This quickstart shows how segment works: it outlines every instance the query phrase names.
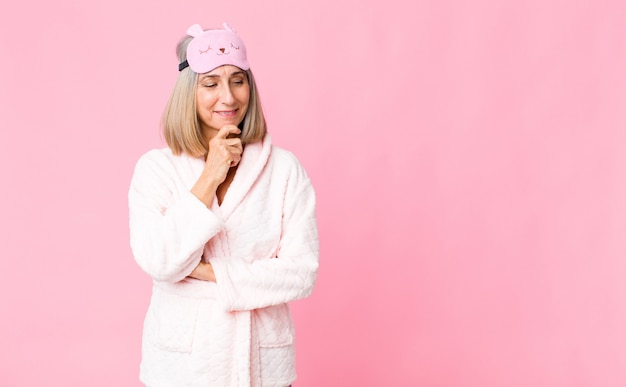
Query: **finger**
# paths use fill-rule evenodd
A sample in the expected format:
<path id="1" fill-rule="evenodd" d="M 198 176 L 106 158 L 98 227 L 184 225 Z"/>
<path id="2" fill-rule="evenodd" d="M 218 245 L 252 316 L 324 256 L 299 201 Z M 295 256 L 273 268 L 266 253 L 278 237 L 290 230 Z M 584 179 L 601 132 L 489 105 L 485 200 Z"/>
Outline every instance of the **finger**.
<path id="1" fill-rule="evenodd" d="M 241 160 L 242 156 L 242 150 L 239 148 L 231 148 L 230 150 L 229 148 L 230 154 L 230 159 L 237 163 Z"/>
<path id="2" fill-rule="evenodd" d="M 243 153 L 235 149 L 232 150 L 229 150 L 229 158 L 234 160 L 236 159 L 240 159 Z"/>
<path id="3" fill-rule="evenodd" d="M 242 155 L 242 154 L 241 150 L 234 148 L 229 150 L 230 154 L 229 157 L 233 159 L 238 158 L 236 159 L 240 159 Z"/>
<path id="4" fill-rule="evenodd" d="M 238 134 L 241 132 L 237 126 L 233 125 L 224 125 L 218 132 L 216 136 L 216 138 L 222 139 L 226 139 L 230 134 Z"/>
<path id="5" fill-rule="evenodd" d="M 234 160 L 232 161 L 231 161 L 230 165 L 231 169 L 232 167 L 236 167 L 241 161 L 241 159 L 237 160 L 232 159 Z"/>
<path id="6" fill-rule="evenodd" d="M 232 128 L 232 129 L 227 137 L 229 139 L 233 138 L 238 139 L 240 134 L 242 133 L 241 129 L 238 126 L 234 125 L 226 125 L 227 127 Z"/>
<path id="7" fill-rule="evenodd" d="M 240 138 L 228 138 L 224 140 L 224 143 L 229 146 L 233 146 L 242 147 L 242 143 Z"/>
<path id="8" fill-rule="evenodd" d="M 240 154 L 243 153 L 243 145 L 239 142 L 237 142 L 233 144 L 226 144 L 226 147 L 229 152 L 234 153 Z"/>

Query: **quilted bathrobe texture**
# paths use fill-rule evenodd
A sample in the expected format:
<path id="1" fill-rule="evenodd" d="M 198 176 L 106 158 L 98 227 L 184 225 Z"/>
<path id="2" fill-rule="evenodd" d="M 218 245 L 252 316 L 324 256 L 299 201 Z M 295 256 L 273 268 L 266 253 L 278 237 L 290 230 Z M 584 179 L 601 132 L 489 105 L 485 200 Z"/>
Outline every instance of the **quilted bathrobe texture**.
<path id="1" fill-rule="evenodd" d="M 152 295 L 144 323 L 140 380 L 149 387 L 200 387 L 287 386 L 295 380 L 294 328 L 287 302 L 309 296 L 317 276 L 319 253 L 314 190 L 304 170 L 292 153 L 271 144 L 268 134 L 263 141 L 246 145 L 237 172 L 221 205 L 215 200 L 210 209 L 189 192 L 204 168 L 204 160 L 183 155 L 174 156 L 168 148 L 149 151 L 136 164 L 129 191 L 131 249 L 138 265 L 153 278 Z M 202 281 L 187 277 L 202 259 L 212 263 L 217 282 Z"/>

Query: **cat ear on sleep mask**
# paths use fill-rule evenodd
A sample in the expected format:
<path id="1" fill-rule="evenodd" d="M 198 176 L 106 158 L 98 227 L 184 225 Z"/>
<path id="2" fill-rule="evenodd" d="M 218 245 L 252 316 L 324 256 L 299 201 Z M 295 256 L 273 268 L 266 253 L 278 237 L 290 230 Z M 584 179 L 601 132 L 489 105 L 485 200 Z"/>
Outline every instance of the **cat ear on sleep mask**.
<path id="1" fill-rule="evenodd" d="M 247 60 L 246 49 L 242 39 L 237 35 L 235 30 L 228 23 L 223 23 L 223 29 L 217 29 L 203 30 L 201 26 L 197 24 L 190 26 L 187 30 L 187 34 L 193 37 L 187 48 L 187 59 L 179 64 L 179 72 L 189 66 L 195 73 L 205 73 L 223 65 L 233 65 L 238 67 L 243 70 L 248 70 L 250 67 Z"/>

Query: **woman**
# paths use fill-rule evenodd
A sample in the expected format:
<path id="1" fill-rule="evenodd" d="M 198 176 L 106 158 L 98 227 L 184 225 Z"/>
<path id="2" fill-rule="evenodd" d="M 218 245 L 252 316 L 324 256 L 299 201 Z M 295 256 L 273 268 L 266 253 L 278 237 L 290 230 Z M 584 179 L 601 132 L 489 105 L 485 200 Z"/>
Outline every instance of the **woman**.
<path id="1" fill-rule="evenodd" d="M 318 266 L 318 241 L 313 188 L 303 168 L 292 154 L 271 144 L 243 40 L 225 23 L 223 29 L 203 31 L 198 24 L 188 28 L 188 35 L 178 44 L 179 76 L 163 116 L 163 126 L 168 148 L 149 151 L 137 161 L 129 192 L 131 248 L 140 267 L 153 278 L 153 293 L 144 324 L 140 378 L 149 387 L 228 386 L 289 386 L 295 379 L 294 329 L 287 302 L 309 296 L 315 283 Z"/>

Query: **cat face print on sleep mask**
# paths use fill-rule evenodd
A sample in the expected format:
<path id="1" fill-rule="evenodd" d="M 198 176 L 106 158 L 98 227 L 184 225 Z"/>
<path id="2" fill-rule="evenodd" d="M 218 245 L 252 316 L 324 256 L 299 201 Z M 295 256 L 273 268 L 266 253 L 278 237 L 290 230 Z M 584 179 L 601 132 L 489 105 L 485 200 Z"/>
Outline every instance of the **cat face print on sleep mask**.
<path id="1" fill-rule="evenodd" d="M 246 49 L 244 44 L 233 28 L 226 23 L 223 23 L 223 29 L 215 29 L 204 31 L 200 25 L 194 24 L 188 28 L 187 34 L 193 37 L 187 48 L 187 60 L 179 64 L 179 72 L 189 66 L 195 73 L 205 73 L 223 65 L 233 65 L 238 67 L 243 70 L 248 70 L 250 67 L 247 60 Z"/>

